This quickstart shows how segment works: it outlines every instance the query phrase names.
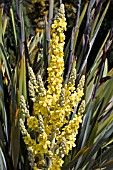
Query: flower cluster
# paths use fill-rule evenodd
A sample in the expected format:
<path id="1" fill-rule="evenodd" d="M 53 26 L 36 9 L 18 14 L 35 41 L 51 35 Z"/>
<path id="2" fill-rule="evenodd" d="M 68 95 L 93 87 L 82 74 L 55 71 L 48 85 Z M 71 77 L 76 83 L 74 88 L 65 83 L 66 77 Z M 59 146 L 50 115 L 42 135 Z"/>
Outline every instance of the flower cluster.
<path id="1" fill-rule="evenodd" d="M 50 60 L 50 64 L 48 68 L 48 94 L 53 94 L 56 100 L 57 101 L 61 92 L 63 78 L 62 77 L 63 72 L 64 68 L 64 62 L 63 58 L 64 54 L 63 50 L 64 48 L 64 44 L 65 36 L 63 32 L 64 31 L 66 30 L 66 20 L 64 14 L 64 6 L 62 3 L 61 5 L 58 16 L 57 15 L 56 19 L 52 25 L 51 33 L 50 50 L 50 55 L 51 59 Z"/>
<path id="2" fill-rule="evenodd" d="M 77 146 L 75 145 L 76 135 L 78 134 L 79 124 L 82 123 L 82 116 L 84 115 L 82 115 L 85 109 L 85 102 L 84 99 L 81 103 L 81 104 L 78 111 L 78 115 L 75 114 L 74 118 L 68 122 L 70 123 L 62 129 L 62 133 L 57 137 L 57 141 L 60 142 L 62 142 L 65 137 L 66 141 L 66 145 L 65 154 L 68 154 L 71 149 L 72 151 L 72 147 L 73 147 Z"/>
<path id="3" fill-rule="evenodd" d="M 63 60 L 64 52 L 63 53 L 65 37 L 64 32 L 66 29 L 66 22 L 64 10 L 64 6 L 65 5 L 61 4 L 59 12 L 55 19 L 51 29 L 50 54 L 50 62 L 48 68 L 48 77 L 47 79 L 48 83 L 47 90 L 44 86 L 42 77 L 38 73 L 37 77 L 36 77 L 31 67 L 28 66 L 29 81 L 28 83 L 29 91 L 29 95 L 33 103 L 33 115 L 30 115 L 29 111 L 27 108 L 24 97 L 21 97 L 20 106 L 22 112 L 27 121 L 26 120 L 27 127 L 26 129 L 24 123 L 24 119 L 20 119 L 20 127 L 23 137 L 23 138 L 28 150 L 29 159 L 31 167 L 36 170 L 41 169 L 55 170 L 54 169 L 60 170 L 63 164 L 63 157 L 68 154 L 72 147 L 75 147 L 75 142 L 79 127 L 82 120 L 82 116 L 85 109 L 85 101 L 81 99 L 84 94 L 84 89 L 85 77 L 83 74 L 76 89 L 75 87 L 76 73 L 76 69 L 72 68 L 70 76 L 68 82 L 63 87 L 64 58 Z M 79 101 L 81 103 L 78 110 L 78 114 L 74 114 L 74 108 L 78 106 Z M 27 128 L 28 128 L 30 132 L 35 135 L 32 135 L 33 139 L 32 139 L 30 134 L 28 133 Z M 70 120 L 71 113 L 75 116 Z"/>

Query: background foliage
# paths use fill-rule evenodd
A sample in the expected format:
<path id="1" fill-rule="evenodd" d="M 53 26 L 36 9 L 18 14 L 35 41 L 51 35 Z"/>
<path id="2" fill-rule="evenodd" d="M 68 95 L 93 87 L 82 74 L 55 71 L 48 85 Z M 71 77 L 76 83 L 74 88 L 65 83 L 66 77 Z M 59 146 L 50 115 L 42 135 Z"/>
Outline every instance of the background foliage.
<path id="1" fill-rule="evenodd" d="M 67 157 L 65 157 L 65 163 L 63 169 L 68 169 L 73 167 L 73 169 L 94 169 L 103 168 L 110 170 L 113 166 L 112 144 L 113 140 L 112 136 L 113 134 L 113 111 L 112 98 L 113 94 L 112 85 L 113 81 L 112 56 L 112 40 L 113 40 L 110 14 L 113 7 L 113 2 L 109 0 L 101 1 L 91 0 L 83 3 L 79 0 L 77 1 L 64 1 L 65 5 L 68 25 L 66 42 L 64 51 L 65 71 L 64 78 L 66 82 L 70 75 L 73 59 L 76 59 L 76 65 L 77 75 L 76 86 L 82 74 L 86 74 L 85 94 L 86 108 L 82 125 L 80 128 L 76 143 L 77 147 L 73 149 Z M 32 102 L 29 101 L 27 84 L 28 76 L 27 64 L 28 62 L 36 74 L 40 71 L 46 86 L 47 72 L 46 72 L 49 61 L 48 49 L 50 34 L 49 34 L 51 22 L 47 19 L 53 9 L 53 6 L 50 7 L 49 1 L 42 1 L 46 4 L 37 1 L 36 3 L 27 2 L 29 10 L 26 9 L 26 2 L 21 3 L 20 1 L 3 1 L 0 10 L 0 161 L 0 168 L 9 170 L 12 169 L 30 169 L 25 146 L 21 138 L 18 121 L 21 114 L 19 108 L 20 102 L 20 96 L 24 95 L 26 100 L 29 104 L 29 107 L 32 111 Z M 59 2 L 55 1 L 54 12 L 59 6 Z M 41 12 L 39 12 L 40 16 L 35 11 L 38 7 Z M 74 8 L 72 14 L 70 14 L 70 8 Z M 44 28 L 44 32 L 39 32 L 40 28 Z M 69 21 L 72 16 L 72 22 Z M 40 27 L 41 22 L 43 26 Z"/>

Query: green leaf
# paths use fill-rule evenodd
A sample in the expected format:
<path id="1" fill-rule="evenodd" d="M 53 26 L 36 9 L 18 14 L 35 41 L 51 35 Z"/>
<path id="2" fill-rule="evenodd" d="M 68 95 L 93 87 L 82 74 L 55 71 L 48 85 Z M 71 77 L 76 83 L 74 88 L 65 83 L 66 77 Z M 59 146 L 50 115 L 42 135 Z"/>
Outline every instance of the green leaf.
<path id="1" fill-rule="evenodd" d="M 89 150 L 89 147 L 86 147 L 84 148 L 77 153 L 74 157 L 67 165 L 62 168 L 62 170 L 66 170 L 73 167 L 74 165 L 78 160 L 78 158 Z"/>
<path id="2" fill-rule="evenodd" d="M 4 127 L 3 125 L 4 133 L 6 136 L 7 142 L 9 138 L 8 133 L 8 124 L 6 111 L 4 103 L 2 99 L 0 97 L 0 106 L 1 118 L 3 119 Z"/>
<path id="3" fill-rule="evenodd" d="M 37 33 L 35 37 L 30 40 L 28 44 L 29 52 L 29 54 L 33 52 L 35 49 L 35 48 L 39 48 L 37 47 L 39 40 L 39 33 Z"/>
<path id="4" fill-rule="evenodd" d="M 98 52 L 93 65 L 90 70 L 90 73 L 88 77 L 88 83 L 92 78 L 93 77 L 94 77 L 96 71 L 101 61 L 101 58 L 103 54 L 103 48 L 105 45 L 107 41 L 110 34 L 110 31 L 108 31 L 108 32 L 103 43 L 102 44 Z"/>
<path id="5" fill-rule="evenodd" d="M 90 42 L 92 38 L 93 38 L 95 29 L 96 26 L 100 15 L 100 14 L 100 10 L 96 17 L 93 23 L 90 35 Z"/>
<path id="6" fill-rule="evenodd" d="M 11 126 L 11 145 L 12 159 L 14 168 L 17 169 L 18 162 L 20 149 L 20 132 L 18 122 L 15 126 L 15 122 L 13 122 Z"/>
<path id="7" fill-rule="evenodd" d="M 104 12 L 103 12 L 101 17 L 99 21 L 98 22 L 97 26 L 95 30 L 94 35 L 89 43 L 90 44 L 86 44 L 86 46 L 85 48 L 88 46 L 88 50 L 86 55 L 85 53 L 84 60 L 82 58 L 81 64 L 78 70 L 79 70 L 80 74 L 81 73 L 86 65 L 87 61 L 88 58 L 92 48 L 95 40 L 99 31 L 105 16 L 107 11 L 110 4 L 110 1 L 109 1 L 106 6 Z M 85 42 L 88 42 L 89 41 L 88 36 L 87 34 L 87 41 Z M 86 54 L 86 51 L 85 52 Z M 97 60 L 96 61 L 97 63 Z"/>
<path id="8" fill-rule="evenodd" d="M 74 54 L 75 49 L 78 36 L 79 32 L 79 29 L 83 20 L 85 16 L 88 5 L 88 2 L 87 2 L 84 7 L 82 12 L 78 21 L 78 24 L 75 29 L 74 34 L 74 38 L 73 51 L 72 51 Z"/>
<path id="9" fill-rule="evenodd" d="M 108 0 L 108 2 L 103 13 L 102 14 L 102 15 L 99 21 L 95 30 L 95 33 L 93 34 L 96 34 L 96 31 L 97 33 L 105 17 L 107 11 L 109 7 L 111 0 Z"/>
<path id="10" fill-rule="evenodd" d="M 4 37 L 6 30 L 7 27 L 8 17 L 4 16 L 3 29 L 3 37 Z"/>
<path id="11" fill-rule="evenodd" d="M 12 8 L 10 8 L 10 12 L 12 21 L 14 34 L 15 41 L 16 47 L 17 45 L 17 37 L 15 24 L 14 15 Z"/>
<path id="12" fill-rule="evenodd" d="M 26 68 L 25 57 L 24 55 L 21 59 L 20 64 L 19 77 L 19 97 L 18 101 L 20 101 L 20 96 L 23 95 L 24 95 L 25 99 L 27 98 L 27 93 L 26 80 Z"/>
<path id="13" fill-rule="evenodd" d="M 100 166 L 98 167 L 101 168 L 107 168 L 107 170 L 111 170 L 113 166 L 113 159 L 110 160 L 105 163 L 104 163 Z"/>
<path id="14" fill-rule="evenodd" d="M 4 7 L 0 8 L 0 43 L 2 43 L 2 22 L 3 12 L 3 8 Z"/>
<path id="15" fill-rule="evenodd" d="M 7 59 L 7 57 L 3 46 L 2 45 L 1 43 L 0 46 L 0 61 L 2 59 L 7 73 L 8 79 L 10 80 L 11 71 L 9 63 Z"/>
<path id="16" fill-rule="evenodd" d="M 106 159 L 107 161 L 111 159 L 113 156 L 112 155 L 112 151 L 113 147 L 111 145 L 109 149 L 108 147 L 103 153 L 101 152 L 98 158 L 95 160 L 93 161 L 92 159 L 93 164 L 92 162 L 92 166 L 90 166 L 90 169 L 95 169 L 99 168 L 99 165 L 100 167 L 103 161 L 104 163 Z"/>
<path id="17" fill-rule="evenodd" d="M 98 131 L 97 132 L 97 136 L 100 135 L 101 132 L 105 130 L 108 125 L 113 121 L 113 112 L 111 112 L 107 118 L 103 121 L 99 127 Z"/>
<path id="18" fill-rule="evenodd" d="M 103 73 L 103 77 L 106 77 L 108 72 L 108 59 L 106 57 L 105 64 Z"/>
<path id="19" fill-rule="evenodd" d="M 101 134 L 95 142 L 90 152 L 86 158 L 84 163 L 82 165 L 83 168 L 85 164 L 86 166 L 87 161 L 88 163 L 90 159 L 91 161 L 91 157 L 92 159 L 93 157 L 98 151 L 101 147 L 108 139 L 112 133 L 113 123 L 111 123 L 106 129 L 102 134 L 101 132 Z"/>
<path id="20" fill-rule="evenodd" d="M 104 98 L 103 104 L 100 111 L 100 116 L 102 112 L 105 108 L 106 108 L 109 102 L 112 97 L 112 90 L 111 86 L 113 86 L 113 78 L 112 78 L 108 81 L 107 82 L 105 89 L 104 88 L 100 94 L 99 94 L 101 98 Z"/>

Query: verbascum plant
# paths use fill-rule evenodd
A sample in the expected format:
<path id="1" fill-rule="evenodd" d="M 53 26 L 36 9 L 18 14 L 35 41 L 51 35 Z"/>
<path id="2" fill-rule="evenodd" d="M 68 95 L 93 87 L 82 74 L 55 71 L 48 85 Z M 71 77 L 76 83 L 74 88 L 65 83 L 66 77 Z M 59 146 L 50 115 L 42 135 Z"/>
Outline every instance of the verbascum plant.
<path id="1" fill-rule="evenodd" d="M 75 89 L 76 69 L 73 67 L 67 84 L 63 85 L 64 60 L 64 54 L 63 50 L 64 50 L 65 37 L 64 32 L 66 29 L 66 22 L 65 15 L 64 6 L 65 5 L 61 4 L 59 12 L 51 27 L 50 55 L 50 62 L 48 68 L 48 74 L 47 83 L 48 81 L 47 90 L 44 86 L 44 83 L 41 76 L 39 75 L 36 77 L 31 67 L 29 65 L 28 68 L 29 80 L 28 84 L 29 90 L 29 95 L 33 103 L 33 113 L 31 116 L 30 114 L 25 101 L 24 96 L 21 96 L 20 105 L 21 111 L 23 116 L 20 119 L 20 129 L 25 143 L 28 151 L 28 157 L 31 167 L 35 170 L 43 169 L 54 170 L 60 170 L 64 163 L 63 158 L 68 155 L 70 150 L 72 150 L 72 147 L 76 147 L 75 142 L 79 127 L 82 120 L 83 113 L 85 109 L 85 101 L 83 100 L 81 101 L 82 97 L 84 94 L 84 89 L 85 75 L 82 76 L 78 85 Z M 77 114 L 74 114 L 74 109 L 79 104 L 77 103 L 81 102 Z M 71 113 L 74 115 L 72 119 L 70 119 Z M 27 123 L 27 127 L 25 126 Z"/>

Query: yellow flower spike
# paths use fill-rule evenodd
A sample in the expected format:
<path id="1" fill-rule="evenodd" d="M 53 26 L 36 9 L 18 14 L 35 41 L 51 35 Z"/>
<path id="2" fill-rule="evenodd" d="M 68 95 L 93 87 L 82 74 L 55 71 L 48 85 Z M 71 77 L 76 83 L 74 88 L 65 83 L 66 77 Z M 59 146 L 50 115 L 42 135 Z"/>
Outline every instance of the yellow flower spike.
<path id="1" fill-rule="evenodd" d="M 38 75 L 37 78 L 38 91 L 38 95 L 41 96 L 46 96 L 46 92 L 42 79 L 40 75 Z"/>
<path id="2" fill-rule="evenodd" d="M 37 115 L 41 113 L 42 115 L 47 116 L 48 114 L 47 104 L 48 100 L 47 102 L 46 90 L 43 83 L 42 79 L 40 75 L 39 76 L 38 74 L 37 79 L 38 93 L 36 97 L 37 100 L 34 102 L 34 110 L 36 115 L 37 113 Z"/>
<path id="3" fill-rule="evenodd" d="M 32 147 L 28 147 L 28 159 L 30 163 L 30 167 L 31 165 L 32 169 L 35 165 L 35 159 L 33 153 L 33 148 Z"/>
<path id="4" fill-rule="evenodd" d="M 30 135 L 27 131 L 25 127 L 24 123 L 22 119 L 20 119 L 20 129 L 23 136 L 24 141 L 27 146 L 28 147 L 32 147 L 33 148 L 36 144 L 35 140 L 31 139 Z"/>
<path id="5" fill-rule="evenodd" d="M 35 102 L 36 98 L 35 100 L 35 90 L 33 85 L 29 79 L 28 85 L 29 93 L 29 95 L 30 97 L 33 102 Z"/>
<path id="6" fill-rule="evenodd" d="M 84 113 L 85 109 L 85 100 L 83 100 L 80 105 L 78 112 L 78 115 L 82 115 Z"/>
<path id="7" fill-rule="evenodd" d="M 85 75 L 84 74 L 81 78 L 77 87 L 77 88 L 76 92 L 77 90 L 78 101 L 79 103 L 81 99 L 84 94 L 83 92 L 84 88 L 85 79 Z"/>
<path id="8" fill-rule="evenodd" d="M 68 87 L 71 88 L 69 87 L 74 87 L 75 86 L 76 74 L 76 69 L 74 68 L 71 73 L 68 83 Z"/>
<path id="9" fill-rule="evenodd" d="M 66 89 L 62 88 L 59 100 L 59 103 L 60 107 L 66 106 L 65 105 L 65 90 Z"/>
<path id="10" fill-rule="evenodd" d="M 24 124 L 24 121 L 20 118 L 19 122 L 20 124 L 20 129 L 23 136 L 26 136 L 27 135 L 27 131 Z"/>
<path id="11" fill-rule="evenodd" d="M 25 114 L 26 117 L 29 117 L 30 116 L 29 111 L 27 108 L 24 96 L 22 95 L 21 94 L 20 101 L 20 108 L 23 114 Z"/>
<path id="12" fill-rule="evenodd" d="M 65 154 L 68 154 L 71 149 L 72 151 L 72 147 L 73 147 L 77 146 L 75 145 L 76 135 L 78 134 L 79 124 L 82 123 L 82 115 L 85 109 L 85 101 L 83 100 L 80 106 L 78 113 L 78 115 L 75 114 L 74 118 L 68 122 L 70 123 L 61 130 L 63 130 L 61 134 L 61 136 L 60 134 L 57 138 L 57 141 L 62 141 L 62 140 L 65 136 L 66 142 L 66 147 Z"/>
<path id="13" fill-rule="evenodd" d="M 66 116 L 69 117 L 71 112 L 73 112 L 73 110 L 76 106 L 78 102 L 80 102 L 82 97 L 84 94 L 83 89 L 84 91 L 85 76 L 83 75 L 80 80 L 76 90 L 75 89 L 74 85 L 75 86 L 76 73 L 76 69 L 73 69 L 68 82 L 68 85 L 64 85 L 66 86 L 64 87 L 66 92 L 65 93 L 65 104 Z"/>
<path id="14" fill-rule="evenodd" d="M 37 87 L 38 89 L 37 85 L 36 78 L 32 68 L 29 66 L 28 69 L 29 78 L 34 87 L 34 88 L 36 92 L 38 91 Z"/>
<path id="15" fill-rule="evenodd" d="M 64 68 L 64 59 L 63 61 L 64 52 L 63 52 L 65 36 L 63 32 L 64 30 L 65 32 L 66 26 L 65 17 L 64 6 L 65 5 L 61 4 L 59 12 L 56 18 L 56 19 L 52 25 L 51 32 L 51 36 L 52 38 L 50 42 L 50 48 L 51 50 L 50 55 L 51 59 L 50 60 L 50 64 L 48 68 L 48 91 L 47 93 L 51 95 L 55 94 L 57 98 L 57 102 L 58 101 L 61 91 L 63 78 L 62 77 L 63 72 Z"/>

